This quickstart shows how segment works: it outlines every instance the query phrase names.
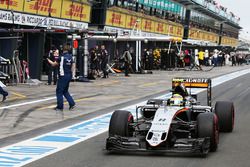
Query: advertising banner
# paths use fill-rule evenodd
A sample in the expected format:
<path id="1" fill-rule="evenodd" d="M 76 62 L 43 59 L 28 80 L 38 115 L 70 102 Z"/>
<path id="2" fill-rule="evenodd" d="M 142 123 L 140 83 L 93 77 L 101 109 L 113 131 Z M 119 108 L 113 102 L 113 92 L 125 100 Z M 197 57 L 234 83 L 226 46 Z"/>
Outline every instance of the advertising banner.
<path id="1" fill-rule="evenodd" d="M 140 5 L 141 4 L 145 4 L 145 1 L 143 0 L 139 0 Z"/>
<path id="2" fill-rule="evenodd" d="M 142 19 L 142 30 L 148 32 L 154 32 L 154 21 L 146 19 Z"/>
<path id="3" fill-rule="evenodd" d="M 71 9 L 72 19 L 75 20 L 84 21 L 89 22 L 90 18 L 90 8 L 89 6 L 78 3 L 73 3 L 71 6 L 71 7 L 70 11 Z"/>
<path id="4" fill-rule="evenodd" d="M 124 34 L 132 34 L 135 36 L 146 37 L 167 37 L 166 35 L 154 33 L 144 32 L 137 33 L 133 34 L 133 32 L 131 29 L 124 29 L 115 27 L 105 26 L 104 29 L 104 31 L 111 32 L 117 32 L 118 34 L 118 36 L 124 36 Z"/>
<path id="5" fill-rule="evenodd" d="M 61 11 L 61 9 L 62 1 L 50 0 L 38 0 L 40 1 L 36 1 L 34 8 L 36 9 L 38 14 L 41 15 L 48 16 L 49 14 L 49 12 L 52 17 L 60 17 Z"/>
<path id="6" fill-rule="evenodd" d="M 160 9 L 164 10 L 165 4 L 165 0 L 159 0 L 161 1 L 160 4 Z"/>
<path id="7" fill-rule="evenodd" d="M 155 30 L 153 30 L 157 33 L 164 34 L 166 34 L 166 24 L 158 22 L 155 22 Z"/>
<path id="8" fill-rule="evenodd" d="M 184 33 L 184 31 L 183 27 L 179 26 L 177 26 L 176 35 L 176 36 L 181 37 L 183 37 Z"/>
<path id="9" fill-rule="evenodd" d="M 62 5 L 62 1 L 52 0 L 53 2 L 51 6 L 51 15 L 52 17 L 56 17 L 60 18 L 61 16 Z"/>
<path id="10" fill-rule="evenodd" d="M 112 18 L 113 26 L 122 27 L 124 27 L 125 29 L 126 21 L 126 14 L 118 13 L 114 12 L 112 16 Z"/>
<path id="11" fill-rule="evenodd" d="M 0 9 L 8 9 L 9 3 L 11 3 L 11 6 L 17 6 L 17 1 L 11 0 L 10 1 L 6 0 L 0 0 Z"/>
<path id="12" fill-rule="evenodd" d="M 183 31 L 184 31 L 183 27 L 179 25 L 169 24 L 168 24 L 164 22 L 149 20 L 148 18 L 144 18 L 118 12 L 114 11 L 108 10 L 106 14 L 106 26 L 111 26 L 119 28 L 125 28 L 135 30 L 141 30 L 145 32 L 155 33 L 160 34 L 166 34 L 177 37 L 183 37 Z"/>
<path id="13" fill-rule="evenodd" d="M 9 12 L 3 13 L 3 11 L 1 11 L 1 15 L 2 19 L 0 19 L 1 20 L 5 23 L 6 23 L 6 17 L 8 18 L 12 18 L 12 16 L 8 16 L 7 17 L 8 13 L 11 15 L 10 9 L 11 10 L 15 12 L 20 12 L 20 13 L 14 15 L 16 23 L 18 24 L 18 20 L 22 20 L 21 16 L 31 16 L 31 15 L 20 14 L 23 12 L 29 14 L 34 14 L 37 16 L 33 16 L 32 15 L 31 20 L 32 20 L 32 16 L 34 21 L 35 20 L 43 17 L 38 17 L 40 16 L 44 16 L 49 17 L 50 20 L 63 20 L 59 18 L 87 22 L 91 21 L 90 20 L 91 6 L 84 4 L 76 2 L 72 2 L 71 0 L 0 0 L 0 9 L 3 9 L 9 11 Z M 29 25 L 26 21 L 23 25 Z M 28 19 L 29 17 L 25 18 Z M 54 17 L 56 18 L 51 18 Z M 59 19 L 54 19 L 57 18 Z"/>
<path id="14" fill-rule="evenodd" d="M 197 29 L 190 29 L 189 34 L 189 38 L 193 39 L 202 40 L 209 41 L 215 43 L 217 43 L 219 39 L 219 38 L 218 34 L 217 34 L 210 32 L 205 31 Z"/>
<path id="15" fill-rule="evenodd" d="M 148 0 L 148 5 L 149 7 L 153 7 L 153 1 L 156 1 L 154 0 Z"/>
<path id="16" fill-rule="evenodd" d="M 153 0 L 153 8 L 157 8 L 157 1 L 159 0 Z"/>
<path id="17" fill-rule="evenodd" d="M 70 6 L 69 10 L 71 15 L 71 19 L 76 20 L 81 20 L 82 15 L 83 7 L 81 4 L 73 2 Z"/>
<path id="18" fill-rule="evenodd" d="M 167 30 L 166 28 L 167 32 L 165 32 L 169 35 L 177 37 L 181 37 L 182 39 L 184 31 L 183 27 L 175 25 L 170 24 L 166 26 Z"/>
<path id="19" fill-rule="evenodd" d="M 61 3 L 63 3 L 62 8 L 61 14 L 61 18 L 70 19 L 71 19 L 72 12 L 71 9 L 72 1 L 66 1 L 66 0 Z"/>
<path id="20" fill-rule="evenodd" d="M 39 27 L 56 28 L 71 29 L 69 28 L 78 29 L 86 29 L 88 26 L 88 24 L 83 22 L 71 21 L 63 19 L 59 19 L 42 16 L 32 15 L 30 14 L 26 14 L 14 12 L 13 11 L 14 17 L 10 11 L 1 11 L 0 9 L 0 22 L 4 23 L 8 23 L 12 24 L 14 20 L 14 24 L 26 25 L 28 26 Z"/>
<path id="21" fill-rule="evenodd" d="M 0 0 L 0 9 L 17 11 L 18 12 L 22 12 L 32 14 L 37 14 L 37 15 L 53 17 L 60 18 L 76 20 L 80 21 L 89 22 L 90 18 L 91 6 L 84 4 L 76 2 L 72 2 L 71 0 Z"/>
<path id="22" fill-rule="evenodd" d="M 90 22 L 91 8 L 90 6 L 82 4 L 84 5 L 82 5 L 83 7 L 81 18 L 81 21 L 88 22 Z"/>
<path id="23" fill-rule="evenodd" d="M 113 12 L 114 11 L 109 11 L 109 9 L 106 13 L 106 21 L 105 25 L 113 26 L 112 18 Z"/>
<path id="24" fill-rule="evenodd" d="M 8 1 L 6 1 L 0 0 L 0 9 L 8 9 Z"/>
<path id="25" fill-rule="evenodd" d="M 144 5 L 148 7 L 152 7 L 158 9 L 160 9 L 172 12 L 173 13 L 181 14 L 182 6 L 179 4 L 175 2 L 173 2 L 169 0 L 139 0 L 139 3 Z"/>
<path id="26" fill-rule="evenodd" d="M 238 44 L 238 39 L 233 38 L 224 36 L 223 35 L 221 44 L 223 45 L 236 47 Z"/>
<path id="27" fill-rule="evenodd" d="M 173 13 L 177 13 L 180 14 L 181 9 L 180 11 L 181 6 L 180 5 L 176 3 L 170 2 L 168 7 L 167 10 L 173 12 Z"/>
<path id="28" fill-rule="evenodd" d="M 25 0 L 24 3 L 24 11 L 28 13 L 35 14 L 37 14 L 37 10 L 38 6 L 36 5 L 38 5 L 37 1 L 29 1 Z"/>
<path id="29" fill-rule="evenodd" d="M 156 7 L 157 9 L 161 9 L 161 0 L 156 0 Z"/>
<path id="30" fill-rule="evenodd" d="M 167 28 L 167 34 L 173 36 L 174 34 L 174 26 L 169 24 Z"/>
<path id="31" fill-rule="evenodd" d="M 88 22 L 90 21 L 90 17 L 91 7 L 87 5 L 75 2 L 69 1 L 63 1 L 62 3 L 62 7 L 61 16 L 62 18 L 76 20 L 81 21 Z"/>
<path id="32" fill-rule="evenodd" d="M 36 14 L 40 15 L 49 16 L 49 14 L 53 17 L 60 17 L 61 13 L 61 7 L 62 1 L 54 0 L 36 0 L 30 1 L 24 0 L 24 12 L 30 13 L 32 14 Z"/>
<path id="33" fill-rule="evenodd" d="M 138 2 L 144 5 L 149 6 L 149 1 L 151 1 L 151 5 L 152 4 L 152 0 L 138 0 L 140 1 Z"/>
<path id="34" fill-rule="evenodd" d="M 127 15 L 126 16 L 126 28 L 133 29 L 133 28 L 137 30 L 141 30 L 141 18 L 135 16 Z"/>
<path id="35" fill-rule="evenodd" d="M 117 27 L 124 27 L 125 29 L 126 23 L 126 14 L 124 14 L 117 12 L 111 11 L 107 11 L 106 18 L 106 23 L 107 25 L 111 25 Z"/>
<path id="36" fill-rule="evenodd" d="M 164 3 L 164 8 L 162 9 L 167 10 L 168 10 L 168 7 L 170 2 L 167 0 L 165 0 Z"/>
<path id="37" fill-rule="evenodd" d="M 23 11 L 23 4 L 24 0 L 0 0 L 0 9 L 7 9 L 15 11 Z"/>

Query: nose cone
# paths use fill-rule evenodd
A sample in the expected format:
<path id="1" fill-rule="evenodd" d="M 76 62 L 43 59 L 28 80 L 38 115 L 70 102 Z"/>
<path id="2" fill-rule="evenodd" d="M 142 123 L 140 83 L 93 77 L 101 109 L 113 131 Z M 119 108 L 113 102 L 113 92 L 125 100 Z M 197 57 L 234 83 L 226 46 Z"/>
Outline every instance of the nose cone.
<path id="1" fill-rule="evenodd" d="M 150 131 L 147 135 L 146 139 L 149 144 L 149 145 L 154 147 L 159 145 L 166 140 L 167 134 L 166 132 L 159 132 L 161 131 L 157 132 L 152 132 Z"/>

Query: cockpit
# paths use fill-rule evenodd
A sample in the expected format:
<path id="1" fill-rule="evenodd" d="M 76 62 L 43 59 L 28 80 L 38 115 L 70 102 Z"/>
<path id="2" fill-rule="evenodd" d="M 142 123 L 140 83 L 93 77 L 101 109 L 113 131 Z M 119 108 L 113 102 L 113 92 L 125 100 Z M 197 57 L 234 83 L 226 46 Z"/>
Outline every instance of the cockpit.
<path id="1" fill-rule="evenodd" d="M 173 94 L 172 96 L 168 101 L 168 105 L 171 106 L 183 106 L 184 104 L 184 99 L 182 95 L 178 94 Z"/>

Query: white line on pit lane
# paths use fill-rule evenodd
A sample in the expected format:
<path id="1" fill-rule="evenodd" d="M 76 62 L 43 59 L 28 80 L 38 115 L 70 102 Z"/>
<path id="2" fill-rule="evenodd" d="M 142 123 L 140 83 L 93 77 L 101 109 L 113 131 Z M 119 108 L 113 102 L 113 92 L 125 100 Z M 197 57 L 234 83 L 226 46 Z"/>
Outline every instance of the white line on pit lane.
<path id="1" fill-rule="evenodd" d="M 44 157 L 52 154 L 67 148 L 78 143 L 86 140 L 96 136 L 107 131 L 108 130 L 109 122 L 112 112 L 99 116 L 83 122 L 61 129 L 33 138 L 5 147 L 0 149 L 0 166 L 11 167 L 19 167 L 35 161 Z M 220 84 L 243 75 L 250 73 L 250 69 L 237 72 L 212 79 L 213 87 Z M 121 110 L 126 110 L 130 111 L 135 115 L 135 106 L 143 105 L 147 102 L 145 101 L 139 103 L 122 108 Z M 172 94 L 170 93 L 163 95 L 155 98 L 164 98 L 168 97 Z M 203 91 L 198 89 L 194 91 L 197 93 Z"/>
<path id="2" fill-rule="evenodd" d="M 57 98 L 55 97 L 55 95 L 54 97 L 50 97 L 38 100 L 31 101 L 15 104 L 2 107 L 0 107 L 0 111 L 2 109 L 7 109 L 17 107 L 26 105 L 31 104 L 39 103 L 52 100 Z M 73 96 L 74 96 L 74 94 L 70 94 Z"/>
<path id="3" fill-rule="evenodd" d="M 15 104 L 7 106 L 1 107 L 0 108 L 1 109 L 7 109 L 17 107 L 26 105 L 31 104 L 38 103 L 51 100 L 56 99 L 56 97 L 50 97 L 48 98 L 37 100 L 27 102 Z"/>

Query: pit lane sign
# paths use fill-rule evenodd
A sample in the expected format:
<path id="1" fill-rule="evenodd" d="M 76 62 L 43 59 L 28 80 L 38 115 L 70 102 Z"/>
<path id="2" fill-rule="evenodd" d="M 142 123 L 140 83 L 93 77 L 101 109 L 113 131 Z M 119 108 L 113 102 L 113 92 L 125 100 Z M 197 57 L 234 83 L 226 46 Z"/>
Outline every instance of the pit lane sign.
<path id="1" fill-rule="evenodd" d="M 4 23 L 24 25 L 31 26 L 35 27 L 35 26 L 39 27 L 43 27 L 52 28 L 52 27 L 57 28 L 63 28 L 68 29 L 72 28 L 77 29 L 84 29 L 88 28 L 88 23 L 80 22 L 76 21 L 72 21 L 63 19 L 59 19 L 50 17 L 39 16 L 35 15 L 26 14 L 15 12 L 11 13 L 10 11 L 6 11 L 0 10 L 0 23 Z"/>

